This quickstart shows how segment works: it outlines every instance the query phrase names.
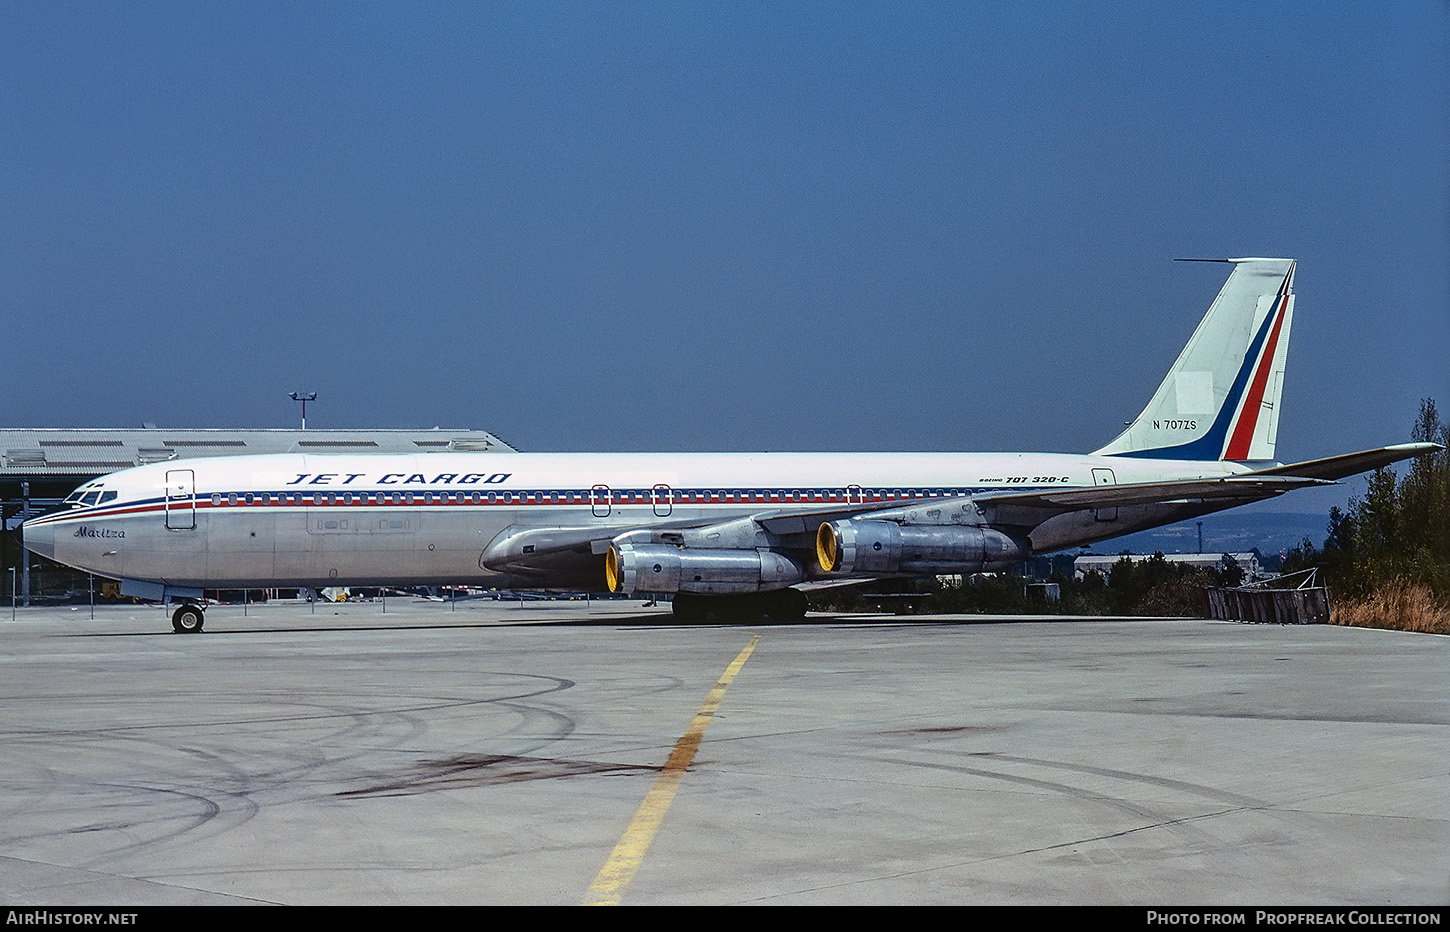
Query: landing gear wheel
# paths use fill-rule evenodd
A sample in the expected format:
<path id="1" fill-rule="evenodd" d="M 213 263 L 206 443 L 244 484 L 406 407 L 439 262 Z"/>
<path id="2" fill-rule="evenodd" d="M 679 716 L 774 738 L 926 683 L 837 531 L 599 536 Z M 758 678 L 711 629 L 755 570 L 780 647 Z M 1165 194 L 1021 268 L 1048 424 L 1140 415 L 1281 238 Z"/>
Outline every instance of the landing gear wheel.
<path id="1" fill-rule="evenodd" d="M 176 610 L 172 615 L 173 628 L 176 633 L 198 633 L 202 631 L 204 622 L 204 611 L 200 606 L 193 604 L 185 604 Z"/>
<path id="2" fill-rule="evenodd" d="M 803 620 L 809 607 L 807 595 L 799 590 L 795 589 L 786 589 L 770 593 L 766 610 L 771 620 L 782 622 L 797 622 Z"/>
<path id="3" fill-rule="evenodd" d="M 690 593 L 677 593 L 672 601 L 675 620 L 685 623 L 749 624 L 762 622 L 795 623 L 803 620 L 808 609 L 808 600 L 804 593 L 794 588 L 769 592 L 722 596 L 713 596 Z"/>
<path id="4" fill-rule="evenodd" d="M 706 617 L 707 605 L 701 596 L 689 593 L 677 593 L 674 597 L 672 603 L 672 611 L 676 620 L 683 623 L 695 623 L 704 621 Z"/>

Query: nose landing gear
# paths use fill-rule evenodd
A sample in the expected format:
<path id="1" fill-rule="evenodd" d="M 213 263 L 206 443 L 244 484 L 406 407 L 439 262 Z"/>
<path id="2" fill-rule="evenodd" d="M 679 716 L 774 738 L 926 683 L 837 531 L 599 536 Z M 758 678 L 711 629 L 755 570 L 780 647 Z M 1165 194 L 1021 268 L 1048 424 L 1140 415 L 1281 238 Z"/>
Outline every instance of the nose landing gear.
<path id="1" fill-rule="evenodd" d="M 172 617 L 174 632 L 183 634 L 196 633 L 202 632 L 204 621 L 204 612 L 201 606 L 191 603 L 187 603 L 177 608 Z"/>

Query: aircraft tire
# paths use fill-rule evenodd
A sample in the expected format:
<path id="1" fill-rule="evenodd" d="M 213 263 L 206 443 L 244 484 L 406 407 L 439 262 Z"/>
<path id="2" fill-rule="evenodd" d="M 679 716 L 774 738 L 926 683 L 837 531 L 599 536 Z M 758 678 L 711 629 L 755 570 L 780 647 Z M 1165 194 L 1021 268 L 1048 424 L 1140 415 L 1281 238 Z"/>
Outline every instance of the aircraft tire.
<path id="1" fill-rule="evenodd" d="M 201 633 L 204 623 L 204 611 L 200 606 L 192 604 L 184 604 L 175 611 L 172 616 L 173 628 L 176 633 L 187 634 Z"/>
<path id="2" fill-rule="evenodd" d="M 673 600 L 673 613 L 676 620 L 685 623 L 711 622 L 729 624 L 741 623 L 746 624 L 764 621 L 787 623 L 797 622 L 803 619 L 808 608 L 807 596 L 798 589 L 787 589 L 771 592 L 730 596 L 709 596 L 690 593 L 677 593 Z"/>
<path id="3" fill-rule="evenodd" d="M 675 620 L 684 623 L 697 623 L 705 620 L 707 612 L 704 598 L 698 595 L 690 593 L 677 593 L 674 597 L 672 603 L 672 610 Z"/>
<path id="4" fill-rule="evenodd" d="M 771 620 L 779 622 L 797 622 L 803 620 L 809 607 L 807 596 L 799 590 L 789 588 L 769 594 L 767 613 Z"/>

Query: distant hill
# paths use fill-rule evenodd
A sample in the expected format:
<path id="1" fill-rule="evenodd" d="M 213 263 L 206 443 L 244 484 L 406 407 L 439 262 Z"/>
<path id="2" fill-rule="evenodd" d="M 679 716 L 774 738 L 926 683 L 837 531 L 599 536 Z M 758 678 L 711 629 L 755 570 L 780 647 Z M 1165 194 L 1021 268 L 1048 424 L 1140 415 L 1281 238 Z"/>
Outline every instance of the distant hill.
<path id="1" fill-rule="evenodd" d="M 1306 537 L 1317 547 L 1322 546 L 1327 532 L 1328 516 L 1320 513 L 1236 513 L 1231 512 L 1205 516 L 1201 519 L 1203 526 L 1203 553 L 1246 552 L 1256 548 L 1267 557 L 1296 546 Z M 1100 542 L 1092 546 L 1088 552 L 1100 554 L 1114 554 L 1126 551 L 1137 553 L 1198 553 L 1198 532 L 1196 519 Z"/>

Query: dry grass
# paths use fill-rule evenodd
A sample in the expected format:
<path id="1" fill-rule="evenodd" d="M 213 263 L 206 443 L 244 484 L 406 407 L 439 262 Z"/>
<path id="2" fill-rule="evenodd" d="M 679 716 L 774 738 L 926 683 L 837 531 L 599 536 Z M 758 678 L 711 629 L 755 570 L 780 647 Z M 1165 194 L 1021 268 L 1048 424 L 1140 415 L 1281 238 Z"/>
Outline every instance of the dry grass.
<path id="1" fill-rule="evenodd" d="M 1450 634 L 1450 606 L 1437 599 L 1428 587 L 1402 581 L 1394 581 L 1365 596 L 1356 598 L 1337 598 L 1332 601 L 1331 624 L 1379 628 L 1426 633 Z"/>

